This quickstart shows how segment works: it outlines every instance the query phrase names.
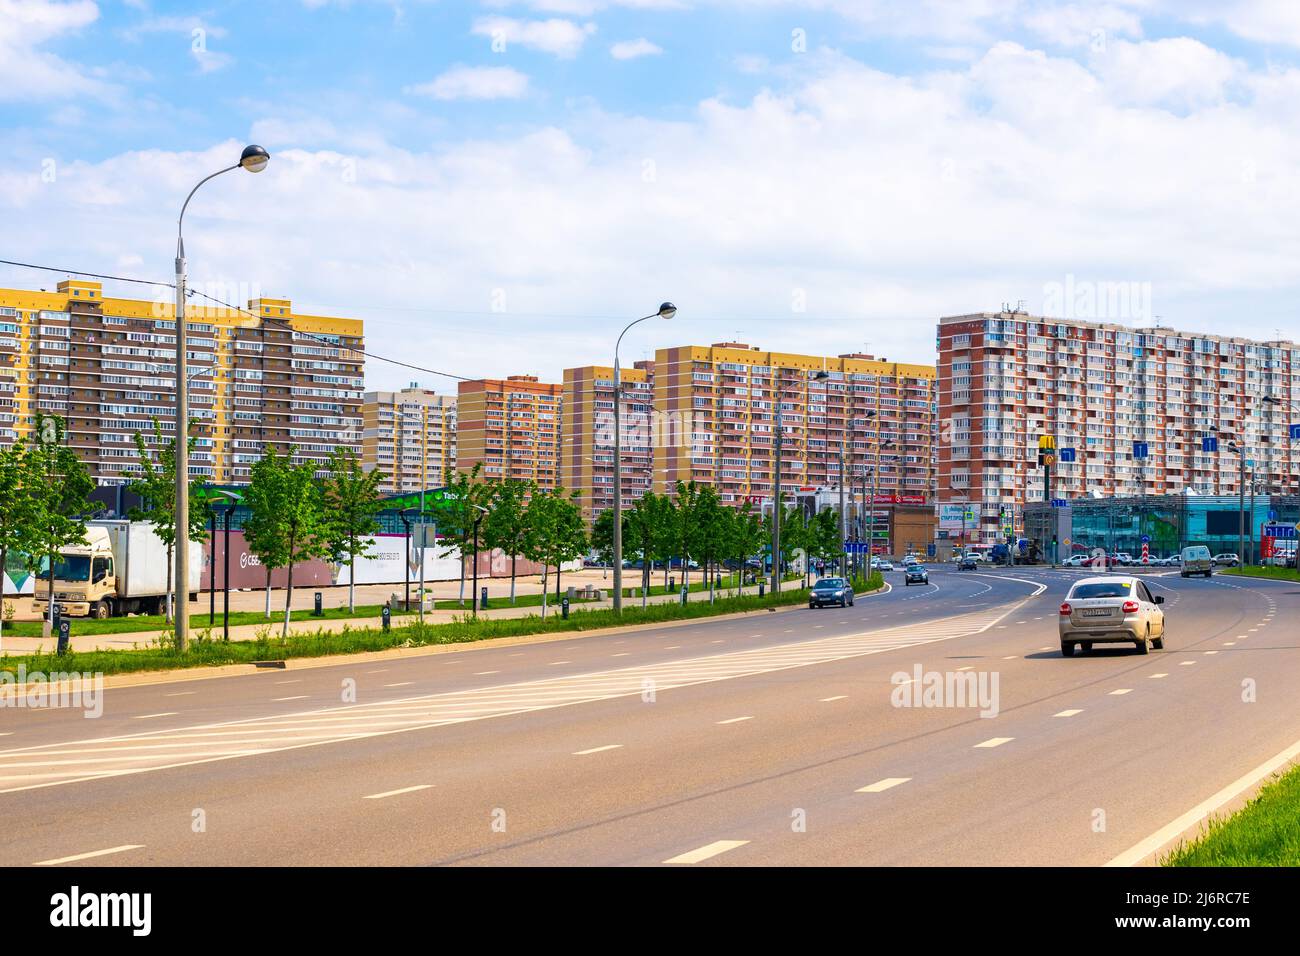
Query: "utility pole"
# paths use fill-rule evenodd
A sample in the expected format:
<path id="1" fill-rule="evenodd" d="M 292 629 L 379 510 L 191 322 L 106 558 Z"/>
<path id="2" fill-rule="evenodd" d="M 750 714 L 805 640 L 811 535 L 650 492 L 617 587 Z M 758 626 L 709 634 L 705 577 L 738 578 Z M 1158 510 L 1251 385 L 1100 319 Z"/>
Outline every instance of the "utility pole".
<path id="1" fill-rule="evenodd" d="M 842 438 L 839 460 L 839 523 L 841 546 L 840 564 L 842 572 L 847 573 L 847 557 L 843 551 L 847 537 L 847 523 L 845 477 L 845 446 Z"/>

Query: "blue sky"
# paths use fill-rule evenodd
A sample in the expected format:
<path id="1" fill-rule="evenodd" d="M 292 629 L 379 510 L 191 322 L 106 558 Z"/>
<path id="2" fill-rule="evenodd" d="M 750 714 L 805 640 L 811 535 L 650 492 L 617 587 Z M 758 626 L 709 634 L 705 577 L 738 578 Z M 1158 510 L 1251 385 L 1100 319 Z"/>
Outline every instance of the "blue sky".
<path id="1" fill-rule="evenodd" d="M 187 220 L 191 270 L 199 284 L 290 297 L 300 309 L 365 318 L 374 350 L 474 376 L 531 372 L 556 380 L 563 366 L 607 361 L 616 325 L 672 298 L 682 309 L 671 327 L 639 328 L 631 358 L 664 346 L 739 338 L 769 348 L 832 354 L 863 349 L 901 360 L 932 361 L 934 319 L 1022 300 L 1032 312 L 1059 301 L 1062 287 L 1126 291 L 1095 319 L 1294 338 L 1300 191 L 1300 5 L 1280 1 L 827 0 L 346 0 L 219 2 L 0 0 L 0 209 L 10 227 L 3 257 L 154 278 L 167 276 L 176 208 L 191 184 L 257 140 L 275 155 L 265 175 L 229 177 L 205 187 Z M 370 385 L 452 383 L 372 363 Z M 0 266 L 0 284 L 37 287 L 53 279 Z"/>

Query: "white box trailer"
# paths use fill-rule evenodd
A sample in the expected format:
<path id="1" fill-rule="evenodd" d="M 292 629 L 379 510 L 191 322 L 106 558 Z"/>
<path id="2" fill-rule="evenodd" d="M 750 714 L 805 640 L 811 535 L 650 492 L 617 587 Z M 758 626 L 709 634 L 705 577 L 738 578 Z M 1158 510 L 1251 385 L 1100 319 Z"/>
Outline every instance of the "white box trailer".
<path id="1" fill-rule="evenodd" d="M 86 543 L 61 548 L 55 567 L 54 590 L 56 603 L 61 604 L 64 615 L 105 618 L 135 613 L 160 613 L 165 609 L 168 577 L 167 549 L 155 533 L 153 523 L 122 520 L 93 520 L 87 522 Z M 190 547 L 188 598 L 195 600 L 199 589 L 203 564 L 202 543 L 191 541 Z M 44 613 L 49 586 L 48 578 L 36 581 L 34 599 L 37 612 Z"/>

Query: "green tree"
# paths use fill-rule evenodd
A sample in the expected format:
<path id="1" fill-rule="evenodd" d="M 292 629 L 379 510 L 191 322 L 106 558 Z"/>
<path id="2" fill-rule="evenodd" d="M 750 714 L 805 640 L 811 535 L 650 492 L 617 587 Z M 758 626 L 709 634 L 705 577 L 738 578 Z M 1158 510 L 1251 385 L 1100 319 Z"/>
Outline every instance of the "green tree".
<path id="1" fill-rule="evenodd" d="M 537 490 L 528 503 L 526 519 L 529 531 L 524 549 L 525 557 L 543 564 L 542 580 L 543 592 L 542 617 L 546 616 L 549 568 L 555 565 L 558 575 L 560 566 L 565 562 L 580 557 L 585 553 L 588 543 L 581 511 L 575 500 L 577 495 L 558 487 L 552 490 Z"/>
<path id="2" fill-rule="evenodd" d="M 66 426 L 62 417 L 37 414 L 33 437 L 24 454 L 23 486 L 29 490 L 30 510 L 26 512 L 30 521 L 27 538 L 29 569 L 41 577 L 41 564 L 45 565 L 45 576 L 48 582 L 47 599 L 48 616 L 42 634 L 48 639 L 52 628 L 57 552 L 64 547 L 85 542 L 85 516 L 93 510 L 88 498 L 94 487 L 94 482 L 85 466 L 71 449 L 65 446 Z"/>
<path id="3" fill-rule="evenodd" d="M 701 531 L 696 522 L 699 517 L 699 501 L 702 487 L 692 480 L 688 482 L 678 481 L 676 489 L 674 530 L 677 540 L 683 576 L 683 585 L 689 591 L 690 560 L 697 554 Z"/>
<path id="4" fill-rule="evenodd" d="M 30 512 L 31 508 L 30 489 L 26 484 L 25 447 L 21 441 L 0 450 L 0 632 L 3 626 L 4 594 L 9 554 L 13 552 L 19 554 L 26 553 L 31 546 L 28 536 L 32 521 Z"/>
<path id="5" fill-rule="evenodd" d="M 133 434 L 141 473 L 128 484 L 128 489 L 140 497 L 141 505 L 130 509 L 127 516 L 132 520 L 151 522 L 156 537 L 165 545 L 167 556 L 167 600 L 164 619 L 171 622 L 173 610 L 171 603 L 174 567 L 173 557 L 176 540 L 176 439 L 164 437 L 162 425 L 156 418 L 152 421 L 156 453 L 150 450 L 148 442 L 140 431 Z M 191 540 L 202 541 L 207 539 L 206 526 L 209 515 L 209 504 L 204 495 L 204 479 L 191 479 L 189 486 L 189 534 Z M 188 599 L 188 581 L 175 591 Z M 197 440 L 194 435 L 187 438 L 188 448 L 192 451 Z"/>
<path id="6" fill-rule="evenodd" d="M 839 560 L 842 550 L 838 517 L 833 509 L 827 507 L 814 516 L 808 527 L 806 549 L 812 557 L 828 565 Z"/>
<path id="7" fill-rule="evenodd" d="M 265 617 L 271 618 L 271 587 L 273 570 L 287 564 L 287 531 L 283 518 L 286 471 L 292 466 L 290 460 L 278 455 L 273 446 L 268 446 L 259 461 L 252 465 L 249 485 L 243 494 L 243 504 L 248 510 L 243 529 L 246 545 L 265 571 Z"/>
<path id="8" fill-rule="evenodd" d="M 658 554 L 659 543 L 664 531 L 663 526 L 672 509 L 671 501 L 650 491 L 637 500 L 624 514 L 624 540 L 631 544 L 642 560 L 642 606 L 646 606 L 651 574 L 651 566 Z"/>
<path id="9" fill-rule="evenodd" d="M 752 502 L 747 501 L 737 511 L 734 519 L 732 543 L 739 562 L 740 579 L 743 583 L 747 561 L 761 554 L 768 540 L 762 516 L 754 509 Z"/>
<path id="10" fill-rule="evenodd" d="M 533 483 L 516 479 L 507 479 L 491 487 L 490 499 L 485 506 L 489 508 L 489 515 L 484 519 L 482 534 L 485 547 L 489 549 L 500 549 L 511 558 L 511 567 L 510 599 L 512 606 L 516 600 L 517 559 L 523 550 L 528 537 L 527 512 L 526 504 L 535 487 Z"/>
<path id="11" fill-rule="evenodd" d="M 287 569 L 286 594 L 282 636 L 287 638 L 291 614 L 294 565 L 301 561 L 326 557 L 330 554 L 327 531 L 328 525 L 320 481 L 316 477 L 317 464 L 308 460 L 298 465 L 290 464 L 283 472 L 281 520 L 284 526 L 285 554 Z M 292 446 L 286 456 L 292 462 L 293 450 Z"/>
<path id="12" fill-rule="evenodd" d="M 330 474 L 321 488 L 324 516 L 321 533 L 328 555 L 349 567 L 348 609 L 355 612 L 356 559 L 371 554 L 375 535 L 381 530 L 377 515 L 383 509 L 379 488 L 383 475 L 379 470 L 365 471 L 358 456 L 352 450 L 339 447 L 331 456 L 328 467 Z"/>
<path id="13" fill-rule="evenodd" d="M 679 529 L 680 518 L 675 501 L 667 494 L 655 496 L 646 506 L 649 510 L 649 520 L 654 529 L 650 547 L 654 558 L 662 563 L 664 589 L 668 588 L 671 561 L 679 546 L 681 537 Z"/>
<path id="14" fill-rule="evenodd" d="M 446 497 L 453 505 L 445 512 L 444 523 L 438 527 L 438 535 L 446 548 L 444 556 L 459 553 L 460 567 L 459 602 L 463 608 L 468 552 L 473 548 L 475 519 L 480 514 L 478 507 L 490 507 L 493 487 L 480 480 L 481 464 L 476 462 L 468 472 L 458 472 L 451 468 L 447 469 L 445 483 L 447 489 Z"/>
<path id="15" fill-rule="evenodd" d="M 613 546 L 614 513 L 612 508 L 607 508 L 600 513 L 592 524 L 591 539 L 591 547 L 600 562 L 605 565 L 612 565 L 614 559 Z M 626 557 L 626 542 L 627 520 L 624 512 L 624 528 L 625 546 L 624 557 Z"/>

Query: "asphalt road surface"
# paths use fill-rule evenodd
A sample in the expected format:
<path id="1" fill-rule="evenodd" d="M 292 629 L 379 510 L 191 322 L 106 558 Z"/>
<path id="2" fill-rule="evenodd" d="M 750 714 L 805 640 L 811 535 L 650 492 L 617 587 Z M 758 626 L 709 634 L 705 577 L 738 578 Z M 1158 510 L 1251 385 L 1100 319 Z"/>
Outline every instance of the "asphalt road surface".
<path id="1" fill-rule="evenodd" d="M 72 709 L 0 708 L 0 809 L 7 831 L 0 858 L 5 865 L 442 864 L 650 865 L 863 864 L 1104 864 L 1300 738 L 1299 584 L 1214 576 L 1211 580 L 1146 575 L 1167 602 L 1167 648 L 1142 657 L 1119 645 L 1063 660 L 1057 645 L 1057 607 L 1076 572 L 1024 569 L 959 572 L 938 567 L 929 586 L 903 587 L 901 571 L 886 575 L 894 589 L 846 608 L 804 609 L 519 646 L 473 647 L 458 653 L 110 689 L 95 721 Z M 921 674 L 968 674 L 996 689 L 996 716 L 981 716 L 981 706 L 895 706 L 919 666 Z"/>

